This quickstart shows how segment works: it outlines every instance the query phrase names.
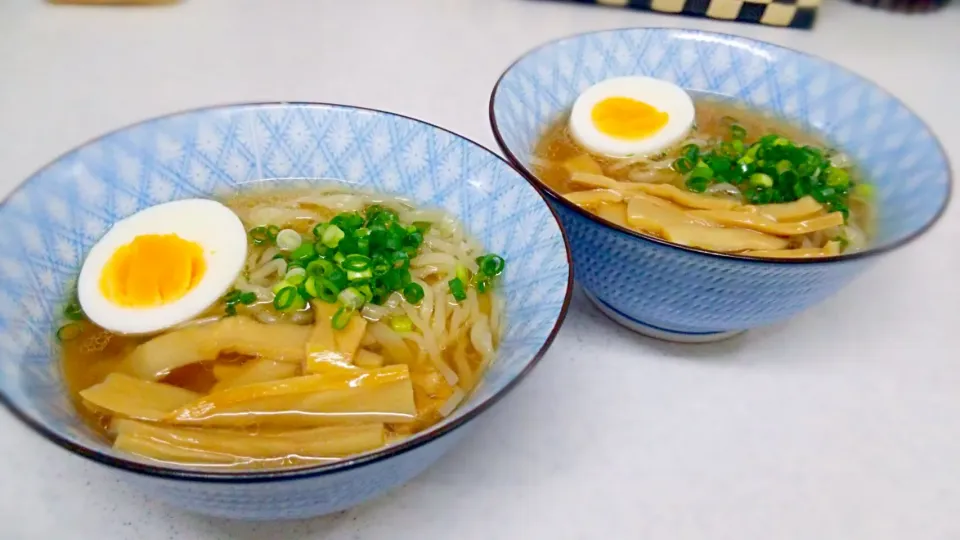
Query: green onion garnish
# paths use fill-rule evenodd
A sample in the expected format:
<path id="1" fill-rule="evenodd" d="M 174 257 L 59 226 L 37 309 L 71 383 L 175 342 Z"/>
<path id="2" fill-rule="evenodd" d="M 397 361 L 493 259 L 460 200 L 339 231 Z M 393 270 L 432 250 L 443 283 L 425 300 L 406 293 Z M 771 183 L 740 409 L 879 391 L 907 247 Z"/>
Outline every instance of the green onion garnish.
<path id="1" fill-rule="evenodd" d="M 323 259 L 316 259 L 307 264 L 306 271 L 309 276 L 322 276 L 327 275 L 333 271 L 336 267 L 333 262 Z"/>
<path id="2" fill-rule="evenodd" d="M 791 202 L 809 195 L 831 210 L 848 214 L 848 197 L 851 192 L 858 193 L 860 183 L 854 181 L 850 170 L 834 166 L 830 159 L 831 153 L 815 147 L 800 145 L 785 137 L 775 134 L 768 134 L 748 145 L 746 130 L 731 118 L 729 138 L 709 149 L 695 149 L 694 144 L 682 147 L 672 168 L 685 175 L 685 185 L 690 191 L 703 192 L 713 183 L 731 183 L 738 187 L 750 204 L 761 204 Z"/>
<path id="3" fill-rule="evenodd" d="M 261 245 L 270 241 L 270 236 L 266 227 L 259 226 L 261 227 L 255 227 L 250 230 L 249 233 L 251 240 L 255 245 Z"/>
<path id="4" fill-rule="evenodd" d="M 341 306 L 336 312 L 332 318 L 332 325 L 334 329 L 341 330 L 346 327 L 355 310 L 353 308 L 349 308 L 345 306 Z"/>
<path id="5" fill-rule="evenodd" d="M 467 296 L 464 282 L 458 277 L 449 281 L 448 283 L 451 293 L 455 300 L 459 302 L 465 300 Z"/>
<path id="6" fill-rule="evenodd" d="M 341 266 L 348 271 L 361 272 L 371 267 L 371 259 L 366 256 L 358 254 L 352 254 L 347 256 L 346 256 Z"/>
<path id="7" fill-rule="evenodd" d="M 292 251 L 291 256 L 292 260 L 307 264 L 308 261 L 316 257 L 316 250 L 313 243 L 304 243 Z"/>
<path id="8" fill-rule="evenodd" d="M 277 292 L 273 302 L 274 308 L 279 311 L 283 311 L 288 310 L 293 307 L 295 302 L 298 297 L 298 293 L 296 287 L 290 286 L 285 286 Z"/>
<path id="9" fill-rule="evenodd" d="M 314 296 L 328 303 L 335 303 L 341 290 L 334 282 L 329 279 L 323 278 L 316 278 L 316 294 Z"/>
<path id="10" fill-rule="evenodd" d="M 341 240 L 345 237 L 345 233 L 338 226 L 330 224 L 323 233 L 321 240 L 324 245 L 330 248 L 336 248 L 339 244 Z"/>
<path id="11" fill-rule="evenodd" d="M 295 267 L 288 270 L 285 276 L 285 280 L 292 285 L 298 285 L 306 280 L 307 274 L 305 269 L 301 267 Z"/>
<path id="12" fill-rule="evenodd" d="M 497 276 L 501 274 L 505 268 L 505 260 L 497 254 L 489 254 L 482 257 L 477 261 L 480 268 L 480 272 L 488 276 Z"/>
<path id="13" fill-rule="evenodd" d="M 279 249 L 286 251 L 293 251 L 300 247 L 302 243 L 302 240 L 299 233 L 291 229 L 283 229 L 276 235 L 276 244 Z"/>
<path id="14" fill-rule="evenodd" d="M 69 341 L 77 338 L 83 332 L 83 327 L 82 323 L 72 322 L 64 325 L 59 328 L 56 333 L 56 338 L 61 342 Z"/>
<path id="15" fill-rule="evenodd" d="M 84 319 L 84 314 L 80 305 L 76 302 L 70 302 L 65 306 L 63 311 L 64 317 L 70 320 L 77 321 Z"/>
<path id="16" fill-rule="evenodd" d="M 420 303 L 424 299 L 425 292 L 421 285 L 417 283 L 410 283 L 405 285 L 402 292 L 405 300 L 409 303 L 415 305 Z"/>

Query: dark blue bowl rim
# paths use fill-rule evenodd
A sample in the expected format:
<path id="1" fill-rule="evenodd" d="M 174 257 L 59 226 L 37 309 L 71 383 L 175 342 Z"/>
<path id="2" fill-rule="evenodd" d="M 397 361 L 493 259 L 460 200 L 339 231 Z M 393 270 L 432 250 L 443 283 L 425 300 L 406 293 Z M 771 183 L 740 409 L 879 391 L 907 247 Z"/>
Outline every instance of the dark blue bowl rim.
<path id="1" fill-rule="evenodd" d="M 733 34 L 671 27 L 623 27 L 619 28 L 589 31 L 564 36 L 543 43 L 525 52 L 507 67 L 498 79 L 491 92 L 488 104 L 489 122 L 498 145 L 508 160 L 529 181 L 549 195 L 555 203 L 603 227 L 609 228 L 622 234 L 669 248 L 715 258 L 741 262 L 783 265 L 812 265 L 859 260 L 886 253 L 904 246 L 928 232 L 943 216 L 952 198 L 953 188 L 953 172 L 948 155 L 942 143 L 924 119 L 895 95 L 877 83 L 846 67 L 816 55 L 764 41 Z M 506 143 L 500 131 L 494 108 L 500 86 L 507 74 L 518 64 L 536 52 L 565 41 L 600 34 L 610 34 L 635 30 L 672 32 L 720 37 L 756 43 L 782 51 L 804 56 L 823 63 L 831 65 L 849 73 L 863 82 L 881 89 L 913 115 L 932 136 L 943 158 L 947 169 L 947 192 L 940 207 L 930 220 L 921 227 L 898 241 L 882 246 L 851 254 L 809 259 L 787 259 L 764 257 L 755 257 L 717 252 L 680 245 L 606 221 L 570 202 L 554 189 L 543 182 L 521 162 Z"/>
<path id="2" fill-rule="evenodd" d="M 567 282 L 562 305 L 557 319 L 542 345 L 522 371 L 497 392 L 458 419 L 430 432 L 418 434 L 399 444 L 354 457 L 327 464 L 289 469 L 277 469 L 265 471 L 247 471 L 221 472 L 160 466 L 112 456 L 69 440 L 22 411 L 4 394 L 0 391 L 0 403 L 16 417 L 43 437 L 59 446 L 80 456 L 111 467 L 142 475 L 167 479 L 209 483 L 260 483 L 310 478 L 348 471 L 388 459 L 428 444 L 465 425 L 499 401 L 533 370 L 552 344 L 567 315 L 573 292 L 573 263 L 569 239 L 556 211 L 547 201 L 542 191 L 524 175 L 519 175 L 531 185 L 553 217 L 562 236 L 568 267 Z M 323 102 L 278 101 L 274 102 L 247 102 L 197 107 L 161 115 L 129 124 L 93 138 L 58 156 L 29 176 L 0 202 L 0 210 L 8 200 L 31 179 L 75 151 L 115 134 L 149 122 L 187 114 L 232 109 L 290 106 L 302 106 L 356 110 L 398 117 L 434 128 L 470 143 L 516 171 L 510 164 L 495 152 L 471 139 L 435 124 L 406 115 L 368 107 Z"/>

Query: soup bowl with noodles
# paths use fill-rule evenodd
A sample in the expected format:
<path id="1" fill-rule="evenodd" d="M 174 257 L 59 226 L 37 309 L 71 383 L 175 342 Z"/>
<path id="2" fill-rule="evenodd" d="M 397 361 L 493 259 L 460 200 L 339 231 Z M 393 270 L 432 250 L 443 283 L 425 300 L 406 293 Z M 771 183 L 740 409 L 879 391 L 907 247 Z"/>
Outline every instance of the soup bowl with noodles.
<path id="1" fill-rule="evenodd" d="M 18 417 L 49 441 L 101 464 L 155 498 L 194 512 L 239 519 L 302 518 L 341 510 L 381 494 L 422 472 L 461 439 L 470 421 L 489 408 L 531 370 L 550 345 L 566 313 L 572 287 L 568 248 L 557 218 L 538 190 L 495 154 L 442 128 L 396 114 L 338 105 L 281 103 L 208 108 L 158 118 L 112 132 L 65 154 L 27 180 L 0 207 L 2 287 L 0 399 Z"/>
<path id="2" fill-rule="evenodd" d="M 707 342 L 727 338 L 752 328 L 783 321 L 833 295 L 880 255 L 906 245 L 931 227 L 943 213 L 950 196 L 951 173 L 945 153 L 925 123 L 887 91 L 833 63 L 775 45 L 729 35 L 673 29 L 639 28 L 595 32 L 559 39 L 528 52 L 506 70 L 491 93 L 489 116 L 495 136 L 507 158 L 546 193 L 570 237 L 577 279 L 589 299 L 604 313 L 626 327 L 653 337 L 682 342 Z"/>

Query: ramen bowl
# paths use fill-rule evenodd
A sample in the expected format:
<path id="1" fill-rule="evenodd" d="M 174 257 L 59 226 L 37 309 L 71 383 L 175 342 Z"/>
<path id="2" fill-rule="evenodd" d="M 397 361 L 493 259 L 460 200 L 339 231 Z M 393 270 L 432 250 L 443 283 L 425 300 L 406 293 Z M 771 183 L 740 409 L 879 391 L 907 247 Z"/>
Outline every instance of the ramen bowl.
<path id="1" fill-rule="evenodd" d="M 596 32 L 559 39 L 528 52 L 505 71 L 491 93 L 489 111 L 492 128 L 502 151 L 523 174 L 541 188 L 559 214 L 571 242 L 576 278 L 588 297 L 604 314 L 633 330 L 654 337 L 683 342 L 715 341 L 749 329 L 784 321 L 833 295 L 880 255 L 902 247 L 929 229 L 943 213 L 950 195 L 951 172 L 944 151 L 929 128 L 899 100 L 871 82 L 831 62 L 779 46 L 729 35 L 687 30 L 640 28 Z M 688 91 L 729 98 L 751 108 L 772 113 L 818 134 L 853 157 L 874 189 L 878 215 L 874 237 L 866 251 L 817 259 L 770 259 L 718 253 L 682 246 L 608 222 L 573 204 L 535 176 L 532 165 L 535 146 L 548 127 L 570 109 L 579 94 L 599 81 L 634 74 L 670 81 Z"/>
<path id="2" fill-rule="evenodd" d="M 69 451 L 101 464 L 119 478 L 143 489 L 151 497 L 194 512 L 232 518 L 261 520 L 308 517 L 342 510 L 379 495 L 418 475 L 454 446 L 471 423 L 527 375 L 551 344 L 566 312 L 573 284 L 567 244 L 557 218 L 540 193 L 502 159 L 476 144 L 444 129 L 396 114 L 339 105 L 276 103 L 207 108 L 158 118 L 112 132 L 59 157 L 30 178 L 0 206 L 0 275 L 0 351 L 0 397 L 9 410 L 43 437 Z M 497 356 L 477 389 L 453 413 L 434 427 L 381 449 L 320 466 L 236 472 L 168 466 L 117 452 L 82 421 L 64 386 L 54 334 L 65 301 L 86 252 L 113 223 L 146 207 L 176 199 L 225 196 L 268 179 L 298 187 L 316 184 L 320 179 L 405 197 L 417 205 L 445 210 L 460 219 L 477 239 L 509 261 L 501 282 L 506 321 Z"/>

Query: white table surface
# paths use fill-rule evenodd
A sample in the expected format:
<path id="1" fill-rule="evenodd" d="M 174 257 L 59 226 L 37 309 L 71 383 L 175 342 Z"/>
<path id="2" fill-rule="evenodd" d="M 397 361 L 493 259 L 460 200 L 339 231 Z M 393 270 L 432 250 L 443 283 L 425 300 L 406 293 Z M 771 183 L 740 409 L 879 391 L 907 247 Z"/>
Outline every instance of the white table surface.
<path id="1" fill-rule="evenodd" d="M 383 498 L 344 513 L 302 522 L 247 525 L 176 512 L 113 481 L 100 467 L 56 448 L 0 410 L 0 538 L 69 540 L 445 538 L 495 540 L 504 538 L 718 540 L 952 540 L 960 538 L 960 347 L 960 204 L 955 203 L 933 233 L 881 262 L 834 299 L 785 324 L 718 345 L 685 347 L 650 341 L 614 326 L 577 295 L 556 343 L 530 378 L 481 420 L 465 444 L 412 483 Z M 899 96 L 927 120 L 960 164 L 960 3 L 934 15 L 896 15 L 828 0 L 812 32 L 523 0 L 193 0 L 171 9 L 58 8 L 33 0 L 5 0 L 0 5 L 0 190 L 4 194 L 54 156 L 102 132 L 151 116 L 205 104 L 274 99 L 344 102 L 397 111 L 436 122 L 495 149 L 487 118 L 487 95 L 502 69 L 525 50 L 547 39 L 592 29 L 648 25 L 710 29 L 759 38 L 825 56 L 870 77 Z"/>

